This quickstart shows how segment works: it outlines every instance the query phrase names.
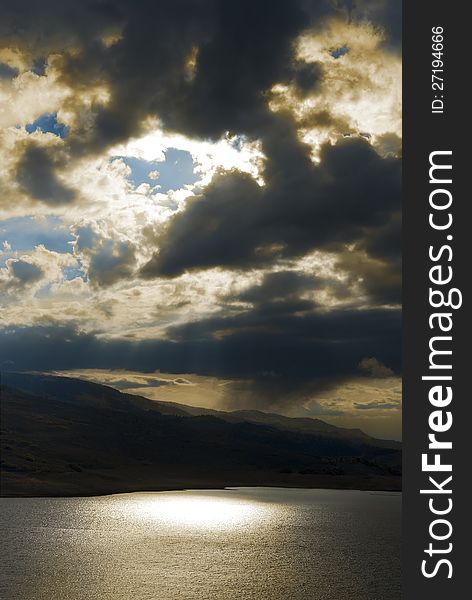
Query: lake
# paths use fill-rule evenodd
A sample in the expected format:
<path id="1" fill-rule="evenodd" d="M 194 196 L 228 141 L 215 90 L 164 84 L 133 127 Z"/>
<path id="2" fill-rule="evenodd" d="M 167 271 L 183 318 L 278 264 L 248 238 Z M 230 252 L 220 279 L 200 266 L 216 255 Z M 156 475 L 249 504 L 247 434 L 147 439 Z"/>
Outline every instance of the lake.
<path id="1" fill-rule="evenodd" d="M 401 599 L 400 545 L 401 493 L 267 488 L 238 488 L 222 490 L 124 494 L 89 498 L 5 498 L 1 499 L 2 560 L 0 598 L 6 600 L 395 600 Z"/>

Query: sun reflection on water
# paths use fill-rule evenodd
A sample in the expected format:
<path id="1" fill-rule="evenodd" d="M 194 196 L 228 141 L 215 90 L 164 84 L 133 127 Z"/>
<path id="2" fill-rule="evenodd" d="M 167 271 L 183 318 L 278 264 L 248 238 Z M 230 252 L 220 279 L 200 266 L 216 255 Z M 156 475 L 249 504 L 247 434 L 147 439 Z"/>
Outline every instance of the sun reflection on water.
<path id="1" fill-rule="evenodd" d="M 263 503 L 239 498 L 218 497 L 207 495 L 181 495 L 177 492 L 174 497 L 171 493 L 161 497 L 157 494 L 144 496 L 132 504 L 132 511 L 138 518 L 161 523 L 167 525 L 176 525 L 194 528 L 217 529 L 224 529 L 259 523 L 263 520 L 269 510 L 269 506 Z"/>

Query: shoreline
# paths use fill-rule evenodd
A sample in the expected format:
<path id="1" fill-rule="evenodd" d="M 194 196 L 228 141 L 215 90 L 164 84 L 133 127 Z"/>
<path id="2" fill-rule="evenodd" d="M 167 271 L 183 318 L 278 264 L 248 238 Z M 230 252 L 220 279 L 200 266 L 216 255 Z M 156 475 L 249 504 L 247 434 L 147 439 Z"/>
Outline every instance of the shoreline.
<path id="1" fill-rule="evenodd" d="M 294 482 L 252 482 L 248 481 L 224 484 L 212 484 L 208 482 L 200 485 L 194 482 L 190 485 L 132 486 L 112 486 L 107 489 L 84 492 L 70 490 L 70 492 L 54 493 L 51 489 L 51 493 L 41 492 L 21 493 L 0 493 L 0 498 L 85 498 L 126 494 L 147 493 L 160 493 L 184 491 L 217 491 L 230 490 L 236 488 L 258 488 L 291 489 L 314 489 L 396 493 L 402 494 L 401 477 L 399 486 L 391 485 L 374 485 L 381 482 L 370 481 L 371 485 L 363 485 L 359 482 L 352 482 L 352 485 L 342 485 L 343 482 L 335 482 L 331 485 L 324 481 L 318 484 L 306 485 L 298 485 Z"/>

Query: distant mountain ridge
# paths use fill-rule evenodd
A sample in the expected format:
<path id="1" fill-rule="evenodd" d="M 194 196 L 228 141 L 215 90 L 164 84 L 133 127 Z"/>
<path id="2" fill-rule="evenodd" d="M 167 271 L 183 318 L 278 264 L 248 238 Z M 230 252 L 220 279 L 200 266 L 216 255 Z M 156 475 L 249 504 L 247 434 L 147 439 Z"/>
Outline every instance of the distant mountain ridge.
<path id="1" fill-rule="evenodd" d="M 317 419 L 295 418 L 249 410 L 226 412 L 158 401 L 120 392 L 116 389 L 87 381 L 44 374 L 7 373 L 2 382 L 2 495 L 82 495 L 144 489 L 170 489 L 186 487 L 219 487 L 233 485 L 277 485 L 311 487 L 354 487 L 366 489 L 400 489 L 401 447 L 400 443 L 375 439 L 356 429 L 339 428 Z"/>
<path id="2" fill-rule="evenodd" d="M 268 425 L 284 430 L 308 433 L 324 434 L 345 439 L 354 439 L 381 447 L 401 449 L 401 443 L 393 440 L 386 440 L 375 438 L 356 428 L 343 428 L 328 423 L 317 418 L 303 417 L 289 417 L 275 413 L 269 413 L 257 410 L 243 410 L 225 411 L 188 405 L 166 401 L 152 400 L 140 395 L 123 392 L 118 390 L 114 387 L 76 378 L 66 377 L 44 374 L 16 373 L 8 373 L 5 378 L 8 386 L 31 393 L 56 396 L 61 395 L 64 400 L 69 396 L 76 398 L 79 393 L 86 396 L 89 394 L 94 395 L 94 402 L 103 389 L 108 390 L 108 401 L 118 402 L 125 398 L 129 402 L 149 410 L 157 410 L 162 414 L 181 416 L 213 416 L 229 422 L 247 422 Z"/>

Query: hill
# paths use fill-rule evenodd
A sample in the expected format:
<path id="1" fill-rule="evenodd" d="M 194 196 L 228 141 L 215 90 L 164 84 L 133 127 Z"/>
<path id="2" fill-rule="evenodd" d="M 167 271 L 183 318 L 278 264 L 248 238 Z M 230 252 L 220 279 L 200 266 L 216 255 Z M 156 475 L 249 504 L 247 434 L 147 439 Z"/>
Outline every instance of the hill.
<path id="1" fill-rule="evenodd" d="M 86 495 L 128 491 L 256 485 L 400 490 L 401 449 L 398 443 L 375 439 L 357 430 L 338 428 L 317 419 L 297 419 L 255 411 L 222 412 L 150 400 L 143 397 L 122 393 L 112 388 L 77 379 L 25 373 L 9 373 L 2 387 L 1 410 L 1 471 L 1 495 Z"/>

